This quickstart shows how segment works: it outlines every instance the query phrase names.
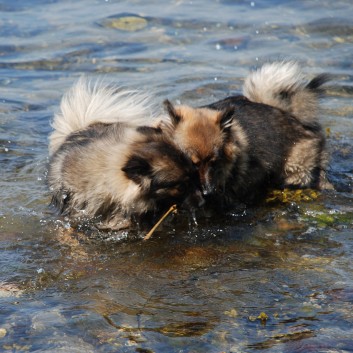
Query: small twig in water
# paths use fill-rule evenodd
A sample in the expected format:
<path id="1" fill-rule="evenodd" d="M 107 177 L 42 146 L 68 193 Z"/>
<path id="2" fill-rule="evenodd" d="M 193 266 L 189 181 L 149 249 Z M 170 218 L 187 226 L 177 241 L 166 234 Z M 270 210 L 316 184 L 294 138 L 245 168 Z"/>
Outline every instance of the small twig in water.
<path id="1" fill-rule="evenodd" d="M 159 220 L 153 227 L 146 235 L 143 239 L 144 240 L 148 240 L 152 235 L 158 227 L 170 213 L 175 212 L 177 209 L 177 205 L 173 204 L 169 209 Z"/>

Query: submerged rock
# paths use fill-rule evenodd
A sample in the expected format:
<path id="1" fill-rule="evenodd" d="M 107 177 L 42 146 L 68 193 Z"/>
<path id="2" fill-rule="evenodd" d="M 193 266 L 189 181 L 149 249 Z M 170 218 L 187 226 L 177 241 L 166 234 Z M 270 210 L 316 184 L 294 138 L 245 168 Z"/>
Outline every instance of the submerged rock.
<path id="1" fill-rule="evenodd" d="M 132 32 L 141 30 L 147 27 L 148 23 L 148 21 L 144 18 L 140 16 L 132 14 L 121 14 L 119 15 L 110 17 L 105 20 L 102 24 L 104 27 L 109 28 L 117 29 L 123 31 L 127 31 Z"/>

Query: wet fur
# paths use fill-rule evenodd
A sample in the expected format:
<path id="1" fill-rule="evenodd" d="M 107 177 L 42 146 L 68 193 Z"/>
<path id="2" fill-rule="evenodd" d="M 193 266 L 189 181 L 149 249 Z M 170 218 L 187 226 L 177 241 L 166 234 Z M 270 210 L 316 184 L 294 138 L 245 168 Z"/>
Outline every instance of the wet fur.
<path id="1" fill-rule="evenodd" d="M 224 202 L 231 205 L 236 201 L 251 202 L 264 196 L 268 188 L 295 187 L 332 188 L 326 179 L 327 154 L 325 150 L 325 138 L 317 116 L 320 87 L 329 78 L 323 74 L 306 83 L 298 65 L 291 62 L 279 62 L 267 64 L 247 77 L 244 84 L 244 96 L 232 96 L 200 108 L 194 108 L 187 106 L 174 106 L 168 101 L 164 102 L 170 118 L 170 131 L 180 149 L 187 154 L 198 168 L 204 195 L 222 196 Z"/>
<path id="2" fill-rule="evenodd" d="M 56 116 L 54 124 L 57 128 L 53 133 L 51 141 L 51 154 L 48 178 L 48 183 L 53 195 L 53 202 L 61 213 L 75 219 L 96 219 L 102 228 L 118 229 L 126 227 L 132 218 L 138 221 L 158 215 L 173 204 L 186 204 L 193 208 L 203 201 L 198 188 L 198 180 L 195 168 L 185 154 L 175 147 L 174 143 L 161 129 L 147 126 L 139 126 L 139 119 L 135 119 L 136 109 L 131 109 L 132 119 L 128 119 L 129 112 L 127 108 L 119 122 L 119 107 L 133 105 L 133 101 L 126 103 L 127 96 L 111 97 L 115 91 L 102 91 L 99 87 L 79 82 L 69 93 L 70 97 L 64 97 L 61 113 Z M 96 100 L 98 95 L 103 107 L 106 99 L 114 102 L 115 107 L 109 107 L 114 114 L 103 110 L 101 116 L 96 115 L 96 109 L 89 109 L 91 102 Z M 91 96 L 91 100 L 87 99 L 85 104 L 75 105 L 81 96 Z M 94 106 L 99 107 L 98 100 Z"/>

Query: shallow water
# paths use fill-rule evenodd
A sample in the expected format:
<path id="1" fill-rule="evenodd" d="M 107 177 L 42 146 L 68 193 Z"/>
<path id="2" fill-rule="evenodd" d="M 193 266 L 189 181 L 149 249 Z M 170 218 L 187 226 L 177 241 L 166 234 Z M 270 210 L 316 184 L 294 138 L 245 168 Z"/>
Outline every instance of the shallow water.
<path id="1" fill-rule="evenodd" d="M 353 4 L 348 0 L 334 1 L 210 1 L 93 1 L 5 0 L 0 5 L 0 164 L 1 168 L 0 191 L 0 352 L 215 352 L 353 352 L 353 346 L 353 230 L 353 185 L 353 115 L 352 100 Z M 326 97 L 323 101 L 322 122 L 327 130 L 329 150 L 332 156 L 330 176 L 338 191 L 325 193 L 277 194 L 275 200 L 260 207 L 218 218 L 198 217 L 198 227 L 181 215 L 177 215 L 147 242 L 126 234 L 86 234 L 70 231 L 68 222 L 55 216 L 48 207 L 50 199 L 45 183 L 47 156 L 47 135 L 51 131 L 50 121 L 63 93 L 81 75 L 104 76 L 122 85 L 154 92 L 158 101 L 166 99 L 199 105 L 240 91 L 243 77 L 253 68 L 278 57 L 295 59 L 303 64 L 309 76 L 323 72 L 333 73 L 333 81 L 327 85 Z M 268 317 L 261 320 L 262 311 Z"/>

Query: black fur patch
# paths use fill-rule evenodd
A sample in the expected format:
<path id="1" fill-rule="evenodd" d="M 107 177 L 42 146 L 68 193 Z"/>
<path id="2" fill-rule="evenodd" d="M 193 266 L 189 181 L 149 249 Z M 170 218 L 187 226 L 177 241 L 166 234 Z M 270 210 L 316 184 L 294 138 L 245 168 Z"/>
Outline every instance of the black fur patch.
<path id="1" fill-rule="evenodd" d="M 208 105 L 202 106 L 199 108 L 207 108 L 215 110 L 222 111 L 229 109 L 230 107 L 242 105 L 243 104 L 245 104 L 250 101 L 244 96 L 239 95 L 237 96 L 231 96 L 224 99 Z"/>
<path id="2" fill-rule="evenodd" d="M 167 142 L 161 142 L 158 147 L 160 154 L 163 155 L 168 156 L 169 159 L 173 161 L 176 165 L 183 169 L 187 167 L 188 166 L 188 162 L 187 158 L 183 152 L 175 148 L 174 146 Z"/>
<path id="3" fill-rule="evenodd" d="M 171 119 L 173 124 L 176 125 L 180 122 L 181 118 L 181 117 L 176 111 L 174 107 L 171 102 L 167 99 L 163 101 L 163 103 Z"/>
<path id="4" fill-rule="evenodd" d="M 84 145 L 92 140 L 100 137 L 104 134 L 106 134 L 107 129 L 111 127 L 113 124 L 96 123 L 91 125 L 85 129 L 83 130 L 76 131 L 70 134 L 65 141 L 65 143 L 74 143 L 78 145 Z"/>
<path id="5" fill-rule="evenodd" d="M 306 88 L 310 89 L 311 90 L 316 90 L 324 84 L 332 79 L 332 76 L 329 74 L 325 74 L 326 73 L 318 75 L 314 78 L 307 84 Z"/>
<path id="6" fill-rule="evenodd" d="M 279 91 L 279 95 L 278 93 L 280 99 L 288 102 L 289 103 L 293 95 L 293 92 L 287 91 L 281 91 L 280 93 Z"/>
<path id="7" fill-rule="evenodd" d="M 160 127 L 154 128 L 156 127 L 145 126 L 141 126 L 137 128 L 137 131 L 142 134 L 145 135 L 159 134 L 159 136 L 162 132 L 162 129 Z"/>
<path id="8" fill-rule="evenodd" d="M 64 143 L 60 147 L 55 154 L 59 154 L 60 153 L 71 149 L 76 146 L 84 147 L 97 140 L 97 139 L 105 137 L 109 134 L 118 136 L 122 127 L 121 123 L 108 124 L 106 123 L 95 123 L 82 130 L 76 131 L 67 136 Z"/>
<path id="9" fill-rule="evenodd" d="M 138 156 L 134 155 L 129 158 L 129 159 L 126 164 L 122 169 L 122 170 L 128 178 L 132 180 L 138 184 L 141 182 L 142 177 L 151 174 L 151 167 L 148 161 L 143 158 L 142 158 Z"/>

